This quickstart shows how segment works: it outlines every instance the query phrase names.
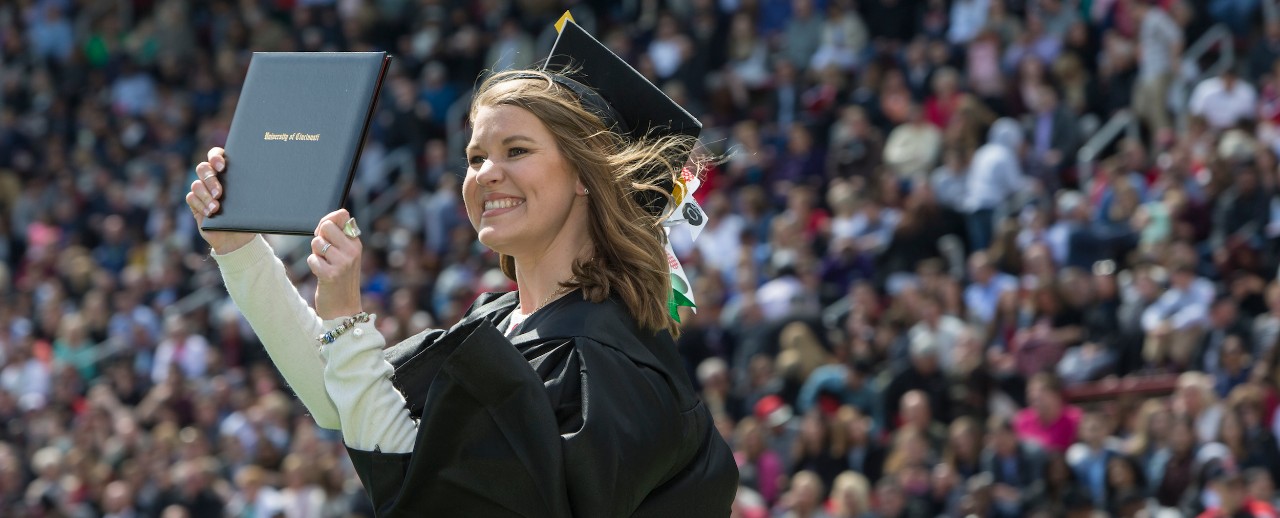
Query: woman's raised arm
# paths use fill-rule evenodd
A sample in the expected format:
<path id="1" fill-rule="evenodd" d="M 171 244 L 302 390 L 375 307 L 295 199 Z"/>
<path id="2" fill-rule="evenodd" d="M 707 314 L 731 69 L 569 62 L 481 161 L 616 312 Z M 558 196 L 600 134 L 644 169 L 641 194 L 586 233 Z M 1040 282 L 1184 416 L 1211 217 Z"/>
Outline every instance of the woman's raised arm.
<path id="1" fill-rule="evenodd" d="M 314 338 L 322 325 L 321 321 L 301 297 L 286 275 L 283 265 L 263 238 L 252 233 L 200 231 L 201 235 L 212 247 L 229 293 L 251 325 L 277 367 L 321 427 L 339 429 L 338 413 L 325 388 L 323 379 L 324 361 L 315 345 Z M 227 167 L 223 148 L 213 147 L 207 154 L 208 160 L 195 166 L 197 177 L 185 198 L 199 229 L 205 218 L 221 210 L 222 185 L 218 177 Z"/>

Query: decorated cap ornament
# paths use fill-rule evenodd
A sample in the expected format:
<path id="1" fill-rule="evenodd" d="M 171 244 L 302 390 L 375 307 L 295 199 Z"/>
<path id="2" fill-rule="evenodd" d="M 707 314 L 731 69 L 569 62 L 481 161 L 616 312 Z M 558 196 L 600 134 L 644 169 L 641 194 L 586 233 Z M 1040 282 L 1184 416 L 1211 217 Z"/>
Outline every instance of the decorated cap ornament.
<path id="1" fill-rule="evenodd" d="M 543 68 L 555 82 L 573 91 L 588 110 L 597 114 L 611 130 L 633 141 L 670 135 L 686 135 L 697 139 L 703 127 L 699 121 L 621 58 L 579 26 L 567 10 L 555 25 L 558 35 Z M 668 215 L 662 224 L 669 237 L 672 228 L 687 227 L 692 239 L 696 239 L 708 218 L 692 197 L 700 182 L 692 171 L 684 168 L 675 180 L 663 175 L 656 176 L 657 184 L 669 193 L 669 197 L 652 191 L 638 190 L 633 194 L 637 203 L 654 216 Z M 671 316 L 679 322 L 678 307 L 685 306 L 696 309 L 691 283 L 667 239 L 665 250 L 673 290 L 667 299 Z M 672 167 L 680 167 L 688 160 L 688 156 L 673 157 Z"/>

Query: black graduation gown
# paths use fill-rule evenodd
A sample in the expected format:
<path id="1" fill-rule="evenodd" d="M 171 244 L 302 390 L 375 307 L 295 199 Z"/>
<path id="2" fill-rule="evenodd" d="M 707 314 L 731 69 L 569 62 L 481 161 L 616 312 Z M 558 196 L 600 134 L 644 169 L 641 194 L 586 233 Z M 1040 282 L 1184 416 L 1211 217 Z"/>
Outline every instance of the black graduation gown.
<path id="1" fill-rule="evenodd" d="M 347 449 L 379 516 L 674 517 L 728 517 L 739 477 L 731 451 L 713 426 L 711 415 L 695 394 L 669 333 L 643 334 L 623 306 L 614 300 L 593 304 L 574 291 L 528 317 L 513 340 L 495 328 L 517 305 L 516 293 L 483 295 L 453 329 L 426 331 L 388 349 L 385 355 L 395 368 L 394 383 L 405 396 L 411 415 L 421 419 L 413 453 L 395 454 Z"/>

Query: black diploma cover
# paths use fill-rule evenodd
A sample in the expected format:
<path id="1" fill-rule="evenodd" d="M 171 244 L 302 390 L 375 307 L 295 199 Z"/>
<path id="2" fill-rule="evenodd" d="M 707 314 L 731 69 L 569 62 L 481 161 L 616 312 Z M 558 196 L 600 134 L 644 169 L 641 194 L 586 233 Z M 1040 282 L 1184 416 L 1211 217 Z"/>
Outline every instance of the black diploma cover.
<path id="1" fill-rule="evenodd" d="M 220 211 L 205 220 L 202 229 L 302 235 L 310 236 L 322 217 L 342 206 L 350 187 L 390 57 L 384 52 L 254 52 L 235 111 L 226 145 L 226 170 L 218 176 L 224 190 Z"/>

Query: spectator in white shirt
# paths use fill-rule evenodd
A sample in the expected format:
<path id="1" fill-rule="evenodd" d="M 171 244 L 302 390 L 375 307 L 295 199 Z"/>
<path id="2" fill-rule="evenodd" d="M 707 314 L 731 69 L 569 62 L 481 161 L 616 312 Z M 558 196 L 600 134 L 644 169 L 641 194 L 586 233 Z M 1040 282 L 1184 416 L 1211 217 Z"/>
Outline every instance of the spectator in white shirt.
<path id="1" fill-rule="evenodd" d="M 894 231 L 902 220 L 902 212 L 898 209 L 884 206 L 877 198 L 869 197 L 861 201 L 858 214 L 853 217 L 850 227 L 850 237 L 855 240 L 856 247 L 860 252 L 878 255 L 886 249 L 892 240 Z"/>
<path id="2" fill-rule="evenodd" d="M 1152 0 L 1130 0 L 1133 18 L 1139 25 L 1138 44 L 1140 51 L 1138 77 L 1134 84 L 1133 109 L 1148 125 L 1156 130 L 1158 139 L 1166 138 L 1172 127 L 1167 104 L 1168 88 L 1177 69 L 1184 43 L 1183 32 L 1171 16 Z"/>
<path id="3" fill-rule="evenodd" d="M 869 32 L 866 25 L 855 9 L 849 9 L 840 2 L 829 2 L 825 19 L 820 32 L 819 46 L 810 58 L 809 65 L 810 70 L 821 70 L 833 66 L 841 70 L 848 71 L 858 65 L 861 57 L 869 41 Z"/>
<path id="4" fill-rule="evenodd" d="M 1198 441 L 1207 444 L 1217 440 L 1224 410 L 1224 405 L 1218 399 L 1213 389 L 1213 378 L 1207 374 L 1197 371 L 1190 371 L 1182 374 L 1177 378 L 1175 391 L 1172 397 L 1174 414 L 1191 420 L 1194 424 Z"/>
<path id="5" fill-rule="evenodd" d="M 977 323 L 986 324 L 990 323 L 994 316 L 997 303 L 1003 294 L 1018 288 L 1018 280 L 1014 276 L 998 271 L 985 251 L 977 251 L 969 258 L 969 270 L 971 282 L 965 289 L 963 293 L 963 298 L 971 320 Z"/>
<path id="6" fill-rule="evenodd" d="M 950 26 L 946 37 L 953 45 L 963 45 L 969 43 L 986 25 L 988 13 L 990 9 L 990 0 L 955 0 L 950 6 Z"/>
<path id="7" fill-rule="evenodd" d="M 930 178 L 930 185 L 939 204 L 948 209 L 959 212 L 963 210 L 967 189 L 968 158 L 962 149 L 954 147 L 948 147 L 943 154 L 943 164 L 932 172 Z"/>
<path id="8" fill-rule="evenodd" d="M 702 261 L 708 266 L 726 275 L 732 276 L 741 259 L 742 245 L 742 234 L 746 227 L 744 219 L 734 210 L 731 200 L 721 191 L 713 191 L 707 197 L 703 210 L 707 216 L 707 223 L 699 235 L 698 240 L 690 244 L 700 252 Z M 677 254 L 682 257 L 692 251 L 676 249 Z M 672 239 L 673 247 L 686 242 Z"/>
<path id="9" fill-rule="evenodd" d="M 932 296 L 921 296 L 919 302 L 920 321 L 908 330 L 908 343 L 915 343 L 919 341 L 926 341 L 935 344 L 938 354 L 939 366 L 945 372 L 951 372 L 955 365 L 955 346 L 969 329 L 961 319 L 943 312 L 941 301 Z"/>
<path id="10" fill-rule="evenodd" d="M 18 399 L 27 401 L 30 405 L 42 406 L 51 394 L 52 372 L 49 365 L 35 356 L 34 351 L 34 339 L 29 335 L 18 339 L 11 358 L 0 372 L 0 388 Z"/>
<path id="11" fill-rule="evenodd" d="M 1058 193 L 1056 197 L 1057 211 L 1056 221 L 1047 229 L 1045 239 L 1056 265 L 1066 265 L 1070 250 L 1070 234 L 1079 227 L 1088 223 L 1088 208 L 1085 204 L 1087 200 L 1078 191 L 1066 190 Z"/>
<path id="12" fill-rule="evenodd" d="M 926 178 L 935 166 L 943 144 L 941 131 L 935 126 L 924 119 L 920 104 L 912 103 L 908 113 L 908 120 L 894 128 L 889 134 L 886 141 L 883 154 L 886 164 L 890 166 L 899 177 L 915 180 Z"/>
<path id="13" fill-rule="evenodd" d="M 860 254 L 878 255 L 888 246 L 893 236 L 893 232 L 903 217 L 898 209 L 884 206 L 876 197 L 861 193 L 849 182 L 838 180 L 832 182 L 827 195 L 828 204 L 835 211 L 831 220 L 831 236 L 833 241 L 842 239 L 852 241 L 855 250 Z"/>
<path id="14" fill-rule="evenodd" d="M 1157 366 L 1172 363 L 1175 367 L 1184 368 L 1190 365 L 1191 358 L 1201 338 L 1209 307 L 1215 296 L 1215 290 L 1211 281 L 1197 276 L 1191 264 L 1181 263 L 1174 266 L 1168 290 L 1143 312 L 1141 323 L 1146 336 L 1143 352 L 1144 358 L 1148 364 Z"/>
<path id="15" fill-rule="evenodd" d="M 1203 118 L 1212 129 L 1220 131 L 1234 127 L 1242 121 L 1255 118 L 1258 107 L 1257 90 L 1249 82 L 1240 80 L 1238 73 L 1230 66 L 1221 75 L 1206 79 L 1198 84 L 1192 92 L 1189 104 L 1190 113 Z"/>
<path id="16" fill-rule="evenodd" d="M 682 34 L 677 20 L 669 12 L 659 16 L 655 36 L 648 48 L 646 55 L 651 61 L 655 72 L 661 80 L 668 80 L 678 72 L 693 51 L 692 44 L 688 37 Z"/>
<path id="17" fill-rule="evenodd" d="M 996 121 L 990 129 L 988 142 L 975 152 L 970 166 L 966 184 L 965 210 L 971 247 L 975 250 L 985 250 L 990 244 L 994 228 L 995 210 L 1018 193 L 1027 191 L 1034 185 L 1023 173 L 1020 158 L 1024 143 L 1024 137 L 1021 125 L 1013 119 L 1003 118 Z"/>
<path id="18" fill-rule="evenodd" d="M 756 298 L 765 319 L 772 321 L 780 319 L 800 310 L 813 306 L 811 293 L 797 275 L 795 264 L 788 262 L 779 268 L 776 278 L 765 283 L 756 290 Z"/>
<path id="19" fill-rule="evenodd" d="M 205 337 L 190 333 L 185 317 L 175 315 L 168 318 L 165 324 L 167 338 L 158 345 L 152 368 L 152 381 L 158 385 L 167 378 L 171 364 L 180 368 L 185 376 L 191 379 L 198 379 L 204 376 L 207 369 L 209 344 Z"/>

